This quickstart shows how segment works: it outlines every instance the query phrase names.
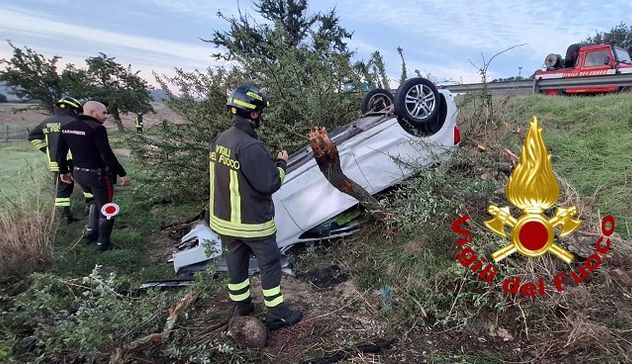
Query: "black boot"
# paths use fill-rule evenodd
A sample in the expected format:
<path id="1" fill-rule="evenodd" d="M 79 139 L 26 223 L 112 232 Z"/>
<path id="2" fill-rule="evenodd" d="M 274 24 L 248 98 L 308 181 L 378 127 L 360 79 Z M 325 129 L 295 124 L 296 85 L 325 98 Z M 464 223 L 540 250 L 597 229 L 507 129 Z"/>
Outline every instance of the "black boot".
<path id="1" fill-rule="evenodd" d="M 98 236 L 97 245 L 96 249 L 101 252 L 103 252 L 113 248 L 113 246 L 110 240 L 111 233 L 113 228 L 114 218 L 109 220 L 103 216 L 100 216 L 99 221 Z"/>
<path id="2" fill-rule="evenodd" d="M 84 227 L 83 237 L 90 242 L 98 240 L 99 212 L 96 203 L 92 202 L 89 206 L 88 219 L 88 224 Z"/>
<path id="3" fill-rule="evenodd" d="M 276 330 L 282 327 L 286 326 L 290 326 L 300 322 L 303 316 L 303 312 L 291 310 L 288 305 L 283 303 L 273 308 L 269 308 L 265 322 L 267 327 L 272 330 Z"/>
<path id="4" fill-rule="evenodd" d="M 251 298 L 239 302 L 235 302 L 232 315 L 233 317 L 238 316 L 248 316 L 253 313 L 254 313 L 255 308 Z"/>
<path id="5" fill-rule="evenodd" d="M 65 219 L 67 224 L 71 224 L 70 223 L 80 220 L 74 217 L 69 206 L 64 206 L 63 208 L 62 206 L 61 216 Z"/>

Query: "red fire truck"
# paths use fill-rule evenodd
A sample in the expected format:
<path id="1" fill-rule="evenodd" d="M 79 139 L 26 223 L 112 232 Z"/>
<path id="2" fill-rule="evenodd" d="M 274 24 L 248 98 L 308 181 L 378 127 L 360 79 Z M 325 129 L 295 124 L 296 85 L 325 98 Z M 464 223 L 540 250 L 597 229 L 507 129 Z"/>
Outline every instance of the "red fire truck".
<path id="1" fill-rule="evenodd" d="M 558 54 L 551 53 L 545 59 L 546 70 L 539 70 L 535 72 L 535 79 L 567 78 L 572 77 L 598 76 L 614 74 L 628 73 L 632 73 L 632 61 L 628 51 L 620 47 L 603 44 L 595 45 L 586 45 L 574 44 L 568 47 L 565 58 Z M 547 95 L 580 94 L 587 94 L 604 93 L 626 91 L 632 91 L 629 87 L 609 86 L 611 87 L 577 87 L 561 89 L 552 89 L 541 92 Z"/>

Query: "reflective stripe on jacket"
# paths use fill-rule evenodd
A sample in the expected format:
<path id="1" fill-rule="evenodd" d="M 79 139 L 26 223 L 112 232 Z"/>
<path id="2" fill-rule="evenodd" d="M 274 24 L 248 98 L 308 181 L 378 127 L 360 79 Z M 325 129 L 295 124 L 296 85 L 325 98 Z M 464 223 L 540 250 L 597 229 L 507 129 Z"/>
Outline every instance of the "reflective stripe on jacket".
<path id="1" fill-rule="evenodd" d="M 53 172 L 59 172 L 59 167 L 57 162 L 58 158 L 58 146 L 60 131 L 62 127 L 75 120 L 76 117 L 71 113 L 64 110 L 59 110 L 57 114 L 44 120 L 33 129 L 29 134 L 27 138 L 35 149 L 39 149 L 47 155 L 49 170 Z M 72 158 L 72 154 L 69 152 L 66 158 L 71 161 Z"/>
<path id="2" fill-rule="evenodd" d="M 273 161 L 263 145 L 257 138 L 255 131 L 246 119 L 236 116 L 234 122 L 234 126 L 219 135 L 211 144 L 211 149 L 209 154 L 210 190 L 209 216 L 211 229 L 221 235 L 240 238 L 263 238 L 275 234 L 276 228 L 274 221 L 274 206 L 272 200 L 272 194 L 279 189 L 285 176 L 286 162 L 281 160 Z"/>

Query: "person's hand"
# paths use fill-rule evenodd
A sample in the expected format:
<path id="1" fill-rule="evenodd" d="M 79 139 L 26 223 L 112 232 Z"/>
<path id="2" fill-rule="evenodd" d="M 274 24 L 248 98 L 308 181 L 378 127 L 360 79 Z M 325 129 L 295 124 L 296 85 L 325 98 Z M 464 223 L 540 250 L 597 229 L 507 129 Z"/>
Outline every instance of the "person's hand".
<path id="1" fill-rule="evenodd" d="M 72 173 L 66 173 L 64 174 L 60 174 L 59 177 L 62 183 L 69 184 L 73 183 L 73 178 L 71 174 Z"/>
<path id="2" fill-rule="evenodd" d="M 288 155 L 287 150 L 283 150 L 279 152 L 277 156 L 277 160 L 284 160 L 287 164 L 288 160 Z"/>
<path id="3" fill-rule="evenodd" d="M 120 186 L 127 186 L 129 183 L 129 178 L 126 176 L 122 177 L 120 177 Z"/>

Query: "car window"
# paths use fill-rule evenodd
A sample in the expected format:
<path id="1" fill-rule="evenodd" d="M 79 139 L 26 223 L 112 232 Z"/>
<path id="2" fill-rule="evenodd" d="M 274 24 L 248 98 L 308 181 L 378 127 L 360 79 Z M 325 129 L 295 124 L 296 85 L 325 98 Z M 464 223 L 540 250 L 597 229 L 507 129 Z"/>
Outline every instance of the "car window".
<path id="1" fill-rule="evenodd" d="M 608 60 L 609 54 L 608 52 L 604 51 L 599 51 L 597 52 L 592 52 L 587 54 L 586 57 L 585 66 L 598 66 L 605 65 Z"/>

